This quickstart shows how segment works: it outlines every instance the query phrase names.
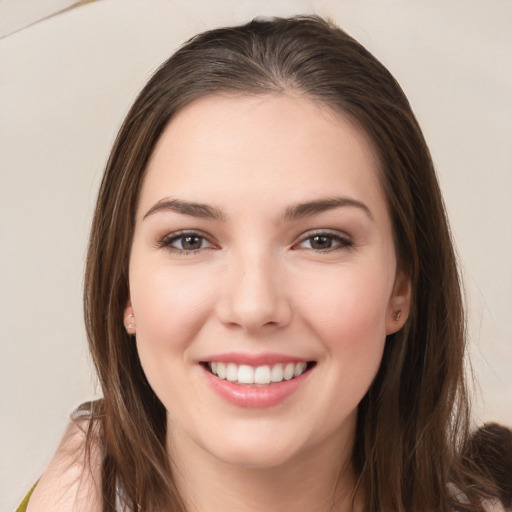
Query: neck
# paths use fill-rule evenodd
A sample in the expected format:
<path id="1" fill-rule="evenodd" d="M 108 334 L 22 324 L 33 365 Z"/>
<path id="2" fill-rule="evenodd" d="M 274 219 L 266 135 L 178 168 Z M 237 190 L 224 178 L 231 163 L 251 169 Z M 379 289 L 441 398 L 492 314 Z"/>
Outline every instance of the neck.
<path id="1" fill-rule="evenodd" d="M 239 512 L 252 512 L 264 510 L 268 512 L 298 511 L 323 512 L 345 512 L 362 510 L 361 503 L 361 496 L 357 496 L 352 509 L 352 497 L 356 480 L 351 462 L 353 439 L 329 439 L 292 459 L 273 467 L 244 467 L 231 465 L 218 459 L 198 446 L 190 439 L 173 432 L 169 437 L 173 439 L 169 444 L 176 483 L 187 507 L 187 512 L 217 512 L 221 510 L 235 510 Z M 334 451 L 332 446 L 338 446 L 339 450 Z"/>

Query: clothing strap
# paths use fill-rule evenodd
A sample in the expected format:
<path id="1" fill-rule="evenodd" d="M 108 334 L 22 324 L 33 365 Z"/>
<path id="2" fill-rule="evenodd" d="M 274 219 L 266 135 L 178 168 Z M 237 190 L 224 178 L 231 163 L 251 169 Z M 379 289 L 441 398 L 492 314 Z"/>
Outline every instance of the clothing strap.
<path id="1" fill-rule="evenodd" d="M 30 497 L 32 494 L 37 484 L 37 482 L 36 482 L 29 491 L 19 506 L 16 510 L 16 512 L 26 512 L 26 511 Z"/>

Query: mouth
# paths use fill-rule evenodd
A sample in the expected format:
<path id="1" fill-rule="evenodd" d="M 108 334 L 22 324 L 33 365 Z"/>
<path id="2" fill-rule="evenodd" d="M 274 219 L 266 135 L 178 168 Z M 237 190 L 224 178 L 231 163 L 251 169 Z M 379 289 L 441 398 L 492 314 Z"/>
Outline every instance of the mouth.
<path id="1" fill-rule="evenodd" d="M 233 362 L 211 362 L 205 361 L 201 363 L 208 372 L 222 380 L 230 382 L 237 385 L 256 387 L 266 387 L 286 381 L 294 380 L 310 370 L 316 365 L 316 361 L 303 362 L 292 362 L 267 365 L 253 366 L 245 364 L 237 364 Z"/>

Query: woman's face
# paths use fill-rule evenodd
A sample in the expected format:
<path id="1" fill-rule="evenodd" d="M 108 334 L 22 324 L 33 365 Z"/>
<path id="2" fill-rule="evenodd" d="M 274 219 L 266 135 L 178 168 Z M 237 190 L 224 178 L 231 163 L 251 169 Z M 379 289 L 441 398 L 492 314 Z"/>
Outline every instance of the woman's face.
<path id="1" fill-rule="evenodd" d="M 152 157 L 140 194 L 129 271 L 130 297 L 124 316 L 134 315 L 137 348 L 148 381 L 167 410 L 172 443 L 231 464 L 264 467 L 280 465 L 321 446 L 335 457 L 352 442 L 357 407 L 378 371 L 387 334 L 400 329 L 408 313 L 409 283 L 397 270 L 391 223 L 372 150 L 363 133 L 344 117 L 305 97 L 282 95 L 239 97 L 217 95 L 199 99 L 182 110 L 165 129 Z M 394 312 L 403 311 L 398 321 Z"/>

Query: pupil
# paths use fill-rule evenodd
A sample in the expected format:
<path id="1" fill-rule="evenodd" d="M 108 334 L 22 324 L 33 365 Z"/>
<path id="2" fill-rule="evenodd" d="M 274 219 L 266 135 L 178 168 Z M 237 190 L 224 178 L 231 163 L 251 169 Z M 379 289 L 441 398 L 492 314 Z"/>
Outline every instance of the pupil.
<path id="1" fill-rule="evenodd" d="M 330 248 L 332 244 L 332 240 L 328 237 L 324 236 L 314 236 L 312 240 L 312 247 L 316 249 L 321 249 Z"/>
<path id="2" fill-rule="evenodd" d="M 196 236 L 185 236 L 182 244 L 183 248 L 191 250 L 192 249 L 196 249 L 200 248 L 201 244 L 201 240 L 200 237 Z"/>

